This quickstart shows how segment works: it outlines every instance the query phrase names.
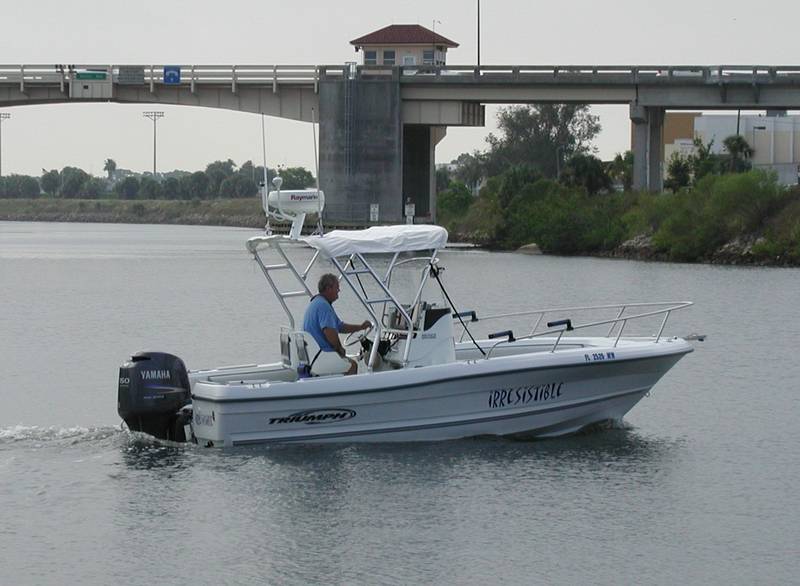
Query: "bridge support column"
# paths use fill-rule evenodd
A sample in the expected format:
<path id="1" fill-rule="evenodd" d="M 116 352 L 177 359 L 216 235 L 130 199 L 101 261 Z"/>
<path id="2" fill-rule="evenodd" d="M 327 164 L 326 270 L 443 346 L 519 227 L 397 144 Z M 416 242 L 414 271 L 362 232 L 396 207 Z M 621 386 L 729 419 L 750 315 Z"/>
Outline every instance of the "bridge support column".
<path id="1" fill-rule="evenodd" d="M 320 115 L 320 184 L 326 195 L 326 221 L 369 222 L 371 204 L 378 204 L 380 222 L 398 222 L 402 220 L 403 208 L 402 182 L 403 178 L 402 154 L 403 150 L 403 131 L 399 81 L 391 78 L 383 80 L 366 80 L 344 79 L 322 80 L 319 87 Z"/>
<path id="2" fill-rule="evenodd" d="M 632 147 L 634 158 L 633 189 L 638 190 L 659 191 L 663 190 L 663 155 L 662 142 L 664 115 L 664 108 L 646 107 L 632 104 L 630 108 L 630 118 L 633 125 Z"/>
<path id="3" fill-rule="evenodd" d="M 446 127 L 411 124 L 406 124 L 403 130 L 403 195 L 406 200 L 410 199 L 415 205 L 415 214 L 435 220 L 436 214 L 436 185 L 435 162 L 435 148 L 438 143 L 446 135 Z"/>
<path id="4" fill-rule="evenodd" d="M 320 184 L 326 195 L 325 219 L 329 222 L 342 221 L 360 223 L 369 222 L 371 205 L 379 205 L 379 222 L 404 222 L 405 200 L 410 199 L 415 205 L 415 215 L 435 219 L 435 147 L 444 135 L 444 127 L 421 124 L 403 124 L 399 78 L 382 79 L 344 79 L 324 80 L 320 81 Z"/>

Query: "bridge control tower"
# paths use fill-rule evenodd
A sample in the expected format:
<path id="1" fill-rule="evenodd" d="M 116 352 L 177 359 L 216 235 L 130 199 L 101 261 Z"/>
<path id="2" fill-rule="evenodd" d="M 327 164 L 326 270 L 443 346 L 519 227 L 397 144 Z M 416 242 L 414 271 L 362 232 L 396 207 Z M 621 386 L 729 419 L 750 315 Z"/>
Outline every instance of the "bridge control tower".
<path id="1" fill-rule="evenodd" d="M 330 194 L 326 215 L 332 218 L 360 221 L 369 219 L 369 211 L 377 209 L 380 221 L 402 221 L 405 204 L 410 199 L 415 205 L 416 215 L 428 220 L 435 218 L 435 146 L 445 137 L 447 125 L 483 126 L 485 119 L 484 110 L 479 102 L 443 100 L 412 102 L 402 100 L 400 65 L 404 80 L 431 75 L 425 68 L 445 66 L 447 49 L 459 47 L 457 43 L 418 24 L 388 26 L 353 40 L 351 44 L 362 56 L 362 63 L 357 70 L 354 66 L 343 79 L 321 79 L 319 90 L 320 110 L 320 175 L 323 190 Z"/>

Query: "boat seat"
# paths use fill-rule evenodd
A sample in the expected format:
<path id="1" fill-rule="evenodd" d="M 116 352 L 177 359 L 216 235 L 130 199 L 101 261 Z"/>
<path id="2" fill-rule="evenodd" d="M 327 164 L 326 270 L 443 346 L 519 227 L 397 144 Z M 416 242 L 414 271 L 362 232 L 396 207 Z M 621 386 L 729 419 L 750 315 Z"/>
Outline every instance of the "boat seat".
<path id="1" fill-rule="evenodd" d="M 315 360 L 320 350 L 319 346 L 312 336 L 304 331 L 293 331 L 291 337 L 295 346 L 295 350 L 294 354 L 297 358 L 293 367 L 296 368 L 302 365 L 311 365 L 311 376 L 318 376 L 341 375 L 345 373 L 350 366 L 343 361 L 341 369 L 336 365 L 329 364 L 329 361 L 319 362 Z"/>

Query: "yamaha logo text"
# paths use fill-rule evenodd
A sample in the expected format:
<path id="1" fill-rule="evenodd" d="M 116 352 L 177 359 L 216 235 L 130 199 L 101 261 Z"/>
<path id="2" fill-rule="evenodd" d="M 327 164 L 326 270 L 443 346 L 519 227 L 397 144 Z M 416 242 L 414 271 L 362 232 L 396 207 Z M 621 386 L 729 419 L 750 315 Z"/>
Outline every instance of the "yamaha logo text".
<path id="1" fill-rule="evenodd" d="M 170 380 L 170 374 L 169 370 L 143 370 L 141 373 L 142 380 Z"/>

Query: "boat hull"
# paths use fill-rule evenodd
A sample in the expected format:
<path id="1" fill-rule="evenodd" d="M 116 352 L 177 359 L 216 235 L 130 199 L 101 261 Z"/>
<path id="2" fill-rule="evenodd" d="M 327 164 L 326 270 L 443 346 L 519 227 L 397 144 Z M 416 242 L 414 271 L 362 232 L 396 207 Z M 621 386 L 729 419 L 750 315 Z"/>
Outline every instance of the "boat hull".
<path id="1" fill-rule="evenodd" d="M 435 441 L 477 436 L 552 437 L 569 434 L 598 422 L 621 419 L 681 357 L 693 349 L 685 340 L 674 340 L 609 348 L 593 347 L 589 355 L 582 349 L 463 361 L 445 365 L 343 377 L 312 378 L 294 382 L 268 382 L 238 383 L 195 380 L 193 386 L 193 432 L 199 444 L 210 446 L 229 446 L 268 443 L 283 443 Z"/>

